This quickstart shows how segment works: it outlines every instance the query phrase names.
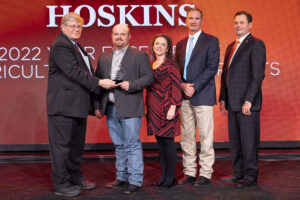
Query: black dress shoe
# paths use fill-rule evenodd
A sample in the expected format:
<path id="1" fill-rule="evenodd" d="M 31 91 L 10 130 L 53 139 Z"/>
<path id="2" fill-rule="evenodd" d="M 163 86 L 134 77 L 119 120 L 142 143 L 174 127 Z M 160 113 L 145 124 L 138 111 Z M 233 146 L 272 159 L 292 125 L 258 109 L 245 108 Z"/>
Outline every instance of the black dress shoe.
<path id="1" fill-rule="evenodd" d="M 177 183 L 180 185 L 189 184 L 190 184 L 194 183 L 196 179 L 197 178 L 187 175 Z"/>
<path id="2" fill-rule="evenodd" d="M 237 185 L 237 188 L 245 188 L 250 187 L 257 186 L 257 182 L 253 181 L 244 181 L 246 182 Z"/>
<path id="3" fill-rule="evenodd" d="M 162 185 L 164 183 L 162 182 L 156 182 L 158 183 L 153 183 L 152 186 L 158 187 Z"/>
<path id="4" fill-rule="evenodd" d="M 80 184 L 81 185 L 79 185 L 82 190 L 91 190 L 95 188 L 96 187 L 96 183 L 86 180 L 82 180 Z"/>
<path id="5" fill-rule="evenodd" d="M 110 188 L 121 187 L 128 184 L 128 182 L 117 179 L 116 180 L 105 185 L 106 188 Z"/>
<path id="6" fill-rule="evenodd" d="M 196 186 L 197 187 L 203 185 L 209 185 L 211 183 L 210 179 L 209 179 L 205 177 L 201 176 L 195 181 L 194 186 Z"/>
<path id="7" fill-rule="evenodd" d="M 164 183 L 165 184 L 161 184 L 160 189 L 165 190 L 163 189 L 167 189 L 175 185 L 176 181 L 176 178 L 174 178 L 172 182 L 168 184 Z"/>
<path id="8" fill-rule="evenodd" d="M 242 181 L 244 179 L 241 177 L 237 177 L 234 176 L 230 177 L 223 177 L 219 180 L 222 182 L 237 182 L 238 183 Z"/>
<path id="9" fill-rule="evenodd" d="M 122 193 L 127 194 L 135 193 L 141 191 L 141 187 L 136 185 L 130 184 L 129 184 L 127 189 Z"/>
<path id="10" fill-rule="evenodd" d="M 157 186 L 157 187 L 162 185 L 164 183 L 164 179 L 161 178 L 157 183 L 153 183 L 152 186 Z"/>
<path id="11" fill-rule="evenodd" d="M 69 187 L 68 187 L 57 190 L 55 190 L 55 195 L 69 197 L 71 197 L 79 195 L 81 192 L 81 191 L 80 187 L 74 185 Z"/>

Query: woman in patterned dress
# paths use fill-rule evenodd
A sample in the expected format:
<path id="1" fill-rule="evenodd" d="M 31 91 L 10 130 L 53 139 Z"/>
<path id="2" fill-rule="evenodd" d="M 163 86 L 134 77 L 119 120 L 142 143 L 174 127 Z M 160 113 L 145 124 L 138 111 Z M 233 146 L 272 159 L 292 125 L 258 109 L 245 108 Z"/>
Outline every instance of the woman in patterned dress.
<path id="1" fill-rule="evenodd" d="M 171 39 L 166 35 L 157 35 L 153 39 L 151 52 L 154 60 L 152 65 L 154 78 L 154 82 L 147 90 L 147 125 L 148 135 L 155 135 L 158 145 L 159 155 L 161 167 L 161 177 L 159 181 L 152 185 L 164 188 L 168 188 L 175 184 L 176 179 L 175 174 L 176 162 L 177 156 L 176 145 L 174 141 L 174 137 L 180 135 L 180 130 L 179 107 L 181 104 L 182 97 L 181 86 L 181 77 L 177 65 L 172 56 L 172 49 L 173 47 Z"/>

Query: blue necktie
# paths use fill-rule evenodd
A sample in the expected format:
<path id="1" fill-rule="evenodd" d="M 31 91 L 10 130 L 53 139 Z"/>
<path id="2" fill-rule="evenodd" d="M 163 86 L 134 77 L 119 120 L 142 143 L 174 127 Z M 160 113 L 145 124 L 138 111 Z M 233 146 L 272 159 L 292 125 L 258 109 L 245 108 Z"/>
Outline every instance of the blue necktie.
<path id="1" fill-rule="evenodd" d="M 186 55 L 185 63 L 184 67 L 183 78 L 186 80 L 187 67 L 192 53 L 193 47 L 193 42 L 194 38 L 193 35 L 190 39 L 190 41 L 188 51 Z"/>

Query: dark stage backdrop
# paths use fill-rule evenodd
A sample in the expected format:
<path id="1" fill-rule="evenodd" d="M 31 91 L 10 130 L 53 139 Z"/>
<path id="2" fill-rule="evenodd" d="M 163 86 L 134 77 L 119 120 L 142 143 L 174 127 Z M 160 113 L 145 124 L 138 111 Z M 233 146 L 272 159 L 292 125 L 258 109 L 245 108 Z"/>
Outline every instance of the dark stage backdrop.
<path id="1" fill-rule="evenodd" d="M 199 7 L 203 12 L 203 31 L 218 36 L 220 43 L 221 55 L 219 71 L 215 78 L 217 85 L 217 93 L 219 93 L 220 83 L 220 78 L 226 46 L 236 38 L 233 29 L 233 14 L 240 10 L 249 11 L 253 16 L 253 35 L 264 40 L 267 50 L 266 76 L 263 85 L 263 108 L 261 114 L 261 141 L 300 141 L 300 135 L 300 89 L 300 67 L 299 40 L 300 28 L 299 18 L 300 8 L 299 0 L 249 0 L 166 0 L 162 1 L 152 0 L 96 0 L 92 1 L 62 0 L 58 1 L 44 0 L 32 0 L 20 1 L 2 0 L 0 6 L 0 145 L 23 144 L 48 144 L 47 129 L 46 96 L 49 46 L 53 40 L 59 33 L 59 23 L 62 15 L 68 12 L 77 12 L 85 19 L 85 26 L 80 42 L 92 58 L 93 66 L 96 67 L 96 62 L 100 53 L 112 50 L 111 33 L 112 26 L 118 23 L 124 23 L 129 25 L 132 31 L 131 45 L 142 51 L 149 52 L 150 39 L 157 33 L 167 34 L 172 38 L 174 46 L 177 42 L 188 34 L 185 24 L 186 10 L 191 7 Z M 86 143 L 111 143 L 106 125 L 106 120 L 89 117 Z M 227 130 L 227 117 L 220 114 L 219 107 L 215 105 L 214 110 L 215 128 L 213 141 L 220 142 L 228 141 Z M 144 119 L 141 134 L 141 139 L 143 143 L 155 142 L 155 138 L 146 134 L 146 125 Z"/>

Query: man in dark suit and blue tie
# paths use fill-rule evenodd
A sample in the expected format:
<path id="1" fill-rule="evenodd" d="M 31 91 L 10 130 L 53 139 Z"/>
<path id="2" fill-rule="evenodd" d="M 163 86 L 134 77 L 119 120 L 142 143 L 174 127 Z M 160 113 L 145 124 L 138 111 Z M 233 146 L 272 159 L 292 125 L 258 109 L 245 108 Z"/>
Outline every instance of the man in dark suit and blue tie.
<path id="1" fill-rule="evenodd" d="M 75 196 L 79 194 L 82 189 L 87 190 L 94 189 L 96 184 L 83 179 L 80 162 L 84 150 L 86 127 L 86 119 L 93 104 L 93 94 L 99 92 L 99 86 L 103 87 L 108 89 L 115 86 L 114 82 L 108 79 L 104 80 L 100 80 L 94 76 L 94 71 L 86 51 L 79 45 L 77 41 L 80 37 L 82 31 L 83 19 L 75 13 L 68 13 L 61 19 L 61 34 L 55 39 L 50 48 L 47 99 L 48 128 L 52 173 L 52 179 L 54 186 L 56 195 L 63 196 Z"/>
<path id="2" fill-rule="evenodd" d="M 234 19 L 234 29 L 238 39 L 227 47 L 221 79 L 220 102 L 220 108 L 222 113 L 226 114 L 228 109 L 229 145 L 234 169 L 232 177 L 220 178 L 224 182 L 239 182 L 238 187 L 247 187 L 257 185 L 258 167 L 258 154 L 260 134 L 260 112 L 262 104 L 262 93 L 261 88 L 263 80 L 265 76 L 266 50 L 263 41 L 254 37 L 250 32 L 252 25 L 252 15 L 244 11 L 240 11 L 235 14 Z"/>
<path id="3" fill-rule="evenodd" d="M 183 164 L 185 177 L 177 184 L 193 184 L 195 181 L 195 186 L 210 184 L 210 181 L 213 171 L 212 167 L 215 160 L 213 145 L 213 132 L 214 128 L 213 113 L 213 107 L 216 103 L 216 90 L 214 78 L 219 66 L 219 43 L 217 38 L 202 31 L 201 29 L 202 19 L 203 15 L 201 9 L 193 8 L 187 12 L 187 17 L 186 22 L 189 32 L 189 36 L 178 42 L 176 46 L 176 60 L 180 68 L 183 82 L 181 86 L 183 91 L 183 99 L 181 107 L 181 145 L 183 152 Z M 196 161 L 197 157 L 196 142 L 196 126 L 198 126 L 201 146 L 201 151 L 199 157 L 200 172 L 199 177 L 196 182 L 197 166 Z"/>

